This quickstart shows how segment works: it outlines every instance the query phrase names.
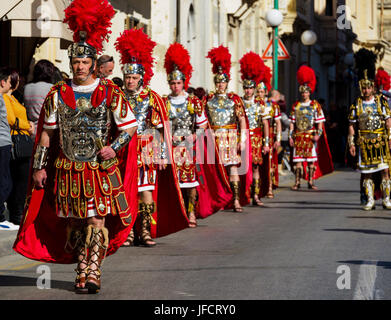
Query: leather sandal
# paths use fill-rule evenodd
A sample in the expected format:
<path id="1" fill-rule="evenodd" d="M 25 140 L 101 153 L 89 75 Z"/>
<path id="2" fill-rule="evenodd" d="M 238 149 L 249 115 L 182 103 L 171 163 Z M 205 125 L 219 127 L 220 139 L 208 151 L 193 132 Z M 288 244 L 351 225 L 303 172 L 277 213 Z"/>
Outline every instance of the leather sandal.
<path id="1" fill-rule="evenodd" d="M 253 201 L 253 205 L 263 207 L 264 205 L 264 203 L 259 198 L 254 196 Z"/>
<path id="2" fill-rule="evenodd" d="M 124 243 L 123 243 L 121 247 L 130 247 L 135 245 L 135 241 L 134 241 L 135 239 L 133 227 L 129 234 L 127 238 Z"/>
<path id="3" fill-rule="evenodd" d="M 195 212 L 191 212 L 189 215 L 189 226 L 190 228 L 194 228 L 197 227 L 197 222 L 196 217 L 194 213 Z"/>

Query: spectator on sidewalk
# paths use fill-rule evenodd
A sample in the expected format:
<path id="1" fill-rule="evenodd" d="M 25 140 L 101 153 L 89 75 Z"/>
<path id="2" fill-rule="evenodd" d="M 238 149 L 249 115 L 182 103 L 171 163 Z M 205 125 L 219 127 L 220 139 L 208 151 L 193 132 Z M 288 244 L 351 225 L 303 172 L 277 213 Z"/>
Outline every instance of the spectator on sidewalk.
<path id="1" fill-rule="evenodd" d="M 26 198 L 28 181 L 30 158 L 31 160 L 31 154 L 29 157 L 17 158 L 12 157 L 10 161 L 10 167 L 12 182 L 12 187 L 11 192 L 7 199 L 7 207 L 9 214 L 9 221 L 15 225 L 20 225 L 23 214 L 24 206 Z M 11 94 L 18 88 L 19 82 L 19 75 L 17 71 L 13 70 L 10 75 L 11 81 L 11 87 L 8 92 L 3 94 L 3 98 L 6 106 L 8 123 L 11 129 L 11 136 L 21 134 L 30 136 L 34 131 L 34 124 L 32 121 L 28 121 L 25 107 L 19 103 L 19 101 Z M 19 127 L 20 131 L 16 131 Z"/>
<path id="2" fill-rule="evenodd" d="M 287 108 L 286 104 L 285 97 L 284 95 L 280 95 L 280 99 L 278 102 L 279 108 L 280 106 L 282 132 L 281 141 L 281 148 L 279 153 L 278 154 L 279 172 L 283 175 L 287 174 L 283 171 L 283 157 L 287 154 L 289 153 L 289 132 L 290 120 L 288 115 L 287 114 Z"/>
<path id="3" fill-rule="evenodd" d="M 8 92 L 11 86 L 11 78 L 10 80 L 11 70 L 7 67 L 1 67 L 0 70 L 0 230 L 18 230 L 19 227 L 10 222 L 5 220 L 5 202 L 9 195 L 12 187 L 12 180 L 10 170 L 10 162 L 12 143 L 9 125 L 7 119 L 7 113 L 3 96 L 4 93 Z"/>
<path id="4" fill-rule="evenodd" d="M 103 55 L 97 59 L 97 63 L 96 74 L 98 78 L 107 78 L 111 75 L 113 74 L 114 66 L 114 58 L 111 56 L 107 55 Z"/>
<path id="5" fill-rule="evenodd" d="M 37 62 L 34 68 L 33 74 L 33 78 L 32 82 L 26 85 L 24 91 L 24 96 L 25 106 L 27 114 L 28 119 L 34 123 L 34 128 L 38 127 L 37 126 L 39 117 L 43 103 L 48 93 L 53 85 L 53 76 L 55 72 L 55 67 L 50 61 L 46 60 L 41 60 Z M 33 140 L 35 139 L 35 131 L 32 136 Z"/>

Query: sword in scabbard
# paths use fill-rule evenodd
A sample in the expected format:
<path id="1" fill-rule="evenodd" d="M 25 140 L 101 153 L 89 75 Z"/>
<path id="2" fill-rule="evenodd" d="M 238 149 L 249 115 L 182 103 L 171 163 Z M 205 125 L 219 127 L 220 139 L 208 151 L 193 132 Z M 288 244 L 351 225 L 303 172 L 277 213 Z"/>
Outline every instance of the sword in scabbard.
<path id="1" fill-rule="evenodd" d="M 101 164 L 103 169 L 106 170 L 113 166 L 113 165 L 117 163 L 117 158 L 115 157 L 110 159 L 102 161 L 102 163 Z M 103 142 L 101 138 L 96 138 L 95 141 L 97 147 L 100 152 L 101 148 L 102 150 L 104 146 Z"/>

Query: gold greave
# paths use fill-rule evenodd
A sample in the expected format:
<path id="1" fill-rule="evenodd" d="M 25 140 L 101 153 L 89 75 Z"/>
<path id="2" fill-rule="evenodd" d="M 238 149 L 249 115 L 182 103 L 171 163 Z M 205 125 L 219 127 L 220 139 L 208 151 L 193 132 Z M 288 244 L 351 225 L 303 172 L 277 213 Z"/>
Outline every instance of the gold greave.
<path id="1" fill-rule="evenodd" d="M 389 179 L 383 179 L 381 184 L 381 188 L 383 199 L 382 204 L 383 202 L 383 208 L 388 209 L 390 210 L 391 208 L 390 194 L 391 188 L 391 180 Z"/>
<path id="2" fill-rule="evenodd" d="M 316 170 L 316 166 L 309 166 L 308 180 L 309 184 L 313 185 L 314 181 L 314 179 L 313 178 Z"/>
<path id="3" fill-rule="evenodd" d="M 300 166 L 301 167 L 295 166 L 294 170 L 295 176 L 295 186 L 298 187 L 300 186 L 301 179 L 303 174 L 303 168 Z"/>
<path id="4" fill-rule="evenodd" d="M 259 195 L 260 191 L 260 179 L 253 179 L 253 195 Z"/>
<path id="5" fill-rule="evenodd" d="M 363 209 L 367 211 L 370 210 L 371 210 L 375 207 L 374 194 L 374 184 L 372 180 L 373 179 L 367 178 L 365 180 L 364 178 L 363 184 L 367 198 L 367 203 L 364 205 Z"/>
<path id="6" fill-rule="evenodd" d="M 196 189 L 190 189 L 188 192 L 188 208 L 187 212 L 189 216 L 190 213 L 194 213 L 194 210 L 196 205 L 197 193 Z"/>
<path id="7" fill-rule="evenodd" d="M 152 215 L 155 211 L 155 203 L 148 204 L 141 202 L 139 205 L 139 213 L 141 217 L 141 240 L 145 245 L 147 240 L 148 241 L 153 241 L 151 237 L 150 231 L 151 223 L 157 224 L 156 223 L 153 219 Z"/>
<path id="8" fill-rule="evenodd" d="M 238 181 L 232 181 L 230 182 L 232 193 L 233 191 L 233 198 L 234 202 L 236 200 L 240 200 L 240 182 Z"/>

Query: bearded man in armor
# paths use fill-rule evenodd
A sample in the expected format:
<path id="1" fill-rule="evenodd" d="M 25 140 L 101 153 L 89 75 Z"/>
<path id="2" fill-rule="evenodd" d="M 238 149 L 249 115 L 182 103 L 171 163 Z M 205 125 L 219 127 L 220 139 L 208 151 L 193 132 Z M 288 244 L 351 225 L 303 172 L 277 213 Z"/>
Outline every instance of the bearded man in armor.
<path id="1" fill-rule="evenodd" d="M 374 192 L 375 188 L 372 175 L 377 172 L 381 172 L 382 181 L 381 182 L 382 199 L 383 208 L 391 210 L 390 194 L 391 184 L 389 176 L 389 165 L 391 158 L 390 152 L 391 144 L 391 115 L 388 103 L 384 96 L 375 94 L 375 90 L 373 78 L 368 79 L 367 70 L 364 70 L 364 77 L 359 82 L 361 95 L 351 107 L 349 114 L 349 129 L 348 142 L 350 154 L 354 157 L 358 153 L 358 167 L 363 177 L 363 186 L 367 197 L 367 201 L 363 207 L 366 212 L 375 209 L 375 205 Z"/>
<path id="2" fill-rule="evenodd" d="M 241 182 L 238 168 L 241 164 L 241 152 L 245 154 L 248 135 L 248 129 L 246 116 L 241 98 L 233 92 L 227 93 L 228 85 L 230 79 L 231 57 L 227 47 L 221 46 L 210 50 L 207 57 L 210 58 L 213 66 L 212 70 L 215 75 L 214 80 L 216 88 L 216 92 L 212 92 L 204 98 L 203 102 L 211 127 L 214 131 L 217 147 L 219 151 L 220 159 L 226 168 L 228 173 L 233 196 L 233 211 L 238 212 L 243 212 L 242 204 L 246 203 L 245 195 L 247 188 L 248 178 L 245 183 Z M 243 174 L 246 178 L 251 173 L 251 170 Z M 244 161 L 248 161 L 248 157 L 244 156 Z"/>
<path id="3" fill-rule="evenodd" d="M 259 55 L 253 52 L 249 52 L 243 56 L 239 62 L 241 69 L 241 76 L 243 83 L 244 97 L 242 98 L 249 123 L 249 129 L 251 145 L 252 157 L 253 180 L 251 193 L 254 205 L 263 206 L 264 204 L 261 200 L 261 175 L 260 168 L 263 163 L 263 155 L 269 153 L 269 126 L 270 112 L 266 109 L 262 99 L 258 96 L 255 96 L 256 88 L 262 78 L 265 68 L 263 61 Z"/>
<path id="4" fill-rule="evenodd" d="M 136 169 L 136 158 L 132 156 L 135 150 L 128 150 L 129 141 L 135 147 L 133 136 L 137 128 L 137 123 L 123 92 L 111 81 L 92 77 L 96 67 L 97 54 L 102 50 L 102 41 L 107 40 L 108 28 L 115 13 L 113 7 L 106 1 L 74 0 L 65 11 L 65 21 L 74 33 L 74 42 L 68 50 L 73 79 L 66 82 L 60 82 L 52 87 L 44 102 L 39 123 L 32 167 L 33 171 L 31 186 L 35 184 L 25 213 L 24 222 L 14 246 L 15 250 L 29 258 L 47 262 L 70 263 L 77 261 L 75 287 L 76 293 L 98 293 L 101 287 L 101 264 L 106 255 L 114 253 L 125 240 L 133 222 L 136 212 L 131 210 L 131 206 L 136 207 L 137 195 L 125 192 L 122 180 L 127 179 L 129 185 L 136 185 L 136 180 L 129 178 L 129 172 Z M 126 169 L 120 167 L 120 162 Z"/>
<path id="5" fill-rule="evenodd" d="M 162 97 L 152 90 L 148 85 L 153 75 L 153 61 L 152 53 L 156 44 L 140 29 L 126 30 L 117 40 L 115 47 L 120 52 L 124 81 L 125 93 L 129 101 L 138 124 L 137 134 L 138 138 L 137 154 L 138 160 L 139 217 L 127 240 L 123 246 L 140 245 L 153 248 L 156 244 L 152 237 L 168 234 L 188 226 L 188 221 L 184 206 L 184 201 L 180 191 L 177 175 L 170 176 L 175 170 L 175 165 L 172 161 L 171 135 L 168 129 L 168 112 Z M 169 175 L 172 182 L 166 182 L 162 179 L 158 179 L 158 175 L 164 171 L 169 163 Z M 171 208 L 167 205 L 170 200 L 176 203 Z M 171 192 L 169 196 L 164 197 L 164 192 Z M 157 218 L 159 213 L 164 218 Z M 159 183 L 162 187 L 158 188 Z"/>

